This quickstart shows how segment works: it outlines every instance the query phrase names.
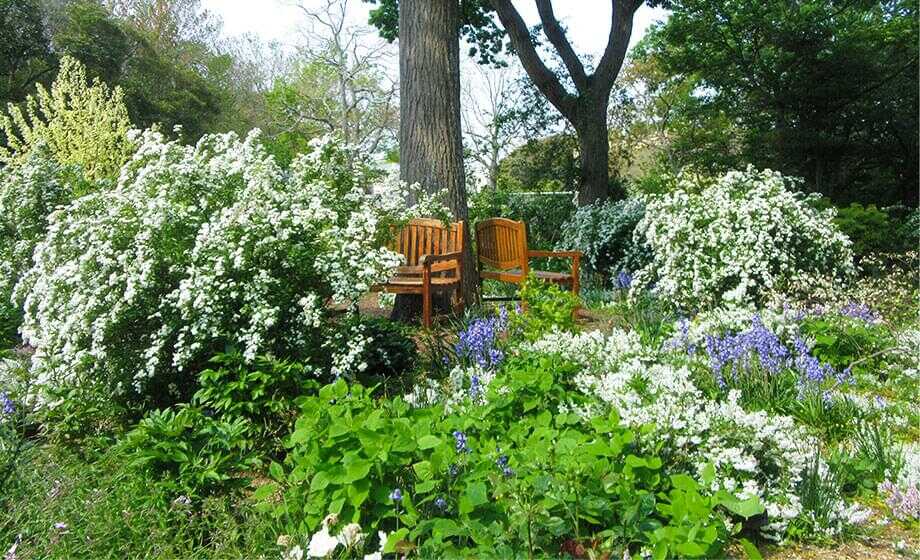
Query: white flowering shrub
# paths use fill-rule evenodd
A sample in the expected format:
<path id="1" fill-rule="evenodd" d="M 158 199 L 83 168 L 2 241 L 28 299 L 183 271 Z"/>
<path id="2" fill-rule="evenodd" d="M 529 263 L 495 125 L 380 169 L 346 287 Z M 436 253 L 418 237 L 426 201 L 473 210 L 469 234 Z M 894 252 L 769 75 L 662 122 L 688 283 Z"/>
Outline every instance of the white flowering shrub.
<path id="1" fill-rule="evenodd" d="M 587 418 L 606 413 L 603 407 L 611 407 L 617 411 L 625 425 L 636 428 L 653 423 L 656 429 L 643 435 L 642 445 L 650 452 L 660 446 L 660 452 L 673 468 L 684 471 L 702 481 L 704 469 L 709 462 L 715 467 L 715 476 L 709 488 L 712 492 L 726 490 L 742 500 L 756 495 L 766 509 L 769 523 L 763 528 L 766 534 L 779 535 L 802 510 L 795 490 L 815 444 L 795 425 L 793 419 L 782 416 L 769 416 L 764 412 L 746 412 L 738 403 L 738 394 L 734 392 L 723 402 L 708 399 L 694 384 L 688 369 L 654 361 L 648 351 L 642 349 L 637 334 L 614 329 L 608 337 L 596 332 L 580 334 L 554 333 L 529 346 L 532 351 L 558 355 L 585 368 L 572 380 L 583 393 L 596 398 L 602 406 L 575 406 L 561 412 L 573 411 Z"/>
<path id="2" fill-rule="evenodd" d="M 31 267 L 34 249 L 45 233 L 49 214 L 56 208 L 69 202 L 72 197 L 72 183 L 77 182 L 78 170 L 71 166 L 64 166 L 56 162 L 45 145 L 41 144 L 29 152 L 18 165 L 8 165 L 0 168 L 0 309 L 10 307 L 13 288 L 25 271 Z"/>
<path id="3" fill-rule="evenodd" d="M 151 379 L 163 380 L 195 365 L 229 344 L 239 347 L 247 360 L 265 352 L 306 360 L 328 353 L 320 350 L 326 301 L 351 302 L 401 261 L 399 256 L 383 247 L 391 229 L 410 215 L 395 188 L 371 189 L 372 171 L 332 141 L 316 142 L 311 153 L 295 161 L 289 173 L 282 170 L 259 144 L 257 132 L 241 139 L 234 134 L 204 136 L 195 146 L 183 146 L 148 130 L 138 140 L 139 150 L 122 169 L 115 189 L 92 193 L 51 214 L 46 238 L 36 247 L 33 267 L 15 289 L 24 306 L 23 337 L 36 348 L 32 366 L 41 384 L 72 383 L 88 376 L 122 389 L 142 390 Z"/>
<path id="4" fill-rule="evenodd" d="M 770 170 L 757 171 L 750 167 L 743 171 L 731 171 L 711 182 L 685 173 L 678 178 L 677 190 L 649 201 L 643 218 L 637 226 L 636 235 L 647 243 L 653 254 L 652 261 L 640 270 L 633 285 L 635 290 L 653 282 L 662 297 L 687 310 L 698 310 L 714 307 L 726 300 L 737 303 L 759 302 L 767 294 L 798 282 L 801 277 L 823 275 L 841 279 L 849 277 L 854 271 L 850 242 L 833 223 L 833 210 L 816 210 L 807 199 L 794 192 L 795 180 Z"/>

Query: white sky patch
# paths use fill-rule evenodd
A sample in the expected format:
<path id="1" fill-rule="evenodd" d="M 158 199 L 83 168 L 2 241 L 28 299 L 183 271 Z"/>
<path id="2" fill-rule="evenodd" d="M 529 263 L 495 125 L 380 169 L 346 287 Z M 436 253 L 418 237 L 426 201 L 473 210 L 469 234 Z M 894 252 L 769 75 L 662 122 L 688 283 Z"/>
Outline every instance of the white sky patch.
<path id="1" fill-rule="evenodd" d="M 222 17 L 224 24 L 224 32 L 228 35 L 254 34 L 266 41 L 272 41 L 292 46 L 299 42 L 298 27 L 303 21 L 302 12 L 289 0 L 203 0 L 204 7 Z M 610 25 L 611 2 L 607 0 L 565 0 L 554 2 L 555 13 L 566 29 L 570 41 L 580 55 L 591 55 L 598 61 L 606 46 Z M 642 6 L 635 15 L 631 46 L 638 41 L 653 22 L 664 18 L 667 12 L 662 9 Z M 374 6 L 360 0 L 349 0 L 349 11 L 351 22 L 355 25 L 366 25 L 369 12 Z M 533 25 L 539 22 L 535 4 L 528 0 L 518 0 L 514 3 L 528 24 Z M 323 5 L 323 0 L 303 0 L 303 5 L 315 9 Z"/>

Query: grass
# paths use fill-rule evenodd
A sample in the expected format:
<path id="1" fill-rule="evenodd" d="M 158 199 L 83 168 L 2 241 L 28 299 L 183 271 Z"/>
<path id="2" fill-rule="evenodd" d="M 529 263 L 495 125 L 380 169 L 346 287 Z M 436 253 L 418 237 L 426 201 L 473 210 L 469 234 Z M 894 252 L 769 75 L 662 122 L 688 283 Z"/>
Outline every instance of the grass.
<path id="1" fill-rule="evenodd" d="M 151 558 L 216 559 L 277 557 L 280 552 L 269 518 L 259 515 L 244 498 L 232 500 L 225 497 L 216 497 L 185 505 L 175 501 L 178 496 L 167 496 L 157 492 L 156 487 L 142 477 L 128 474 L 120 465 L 117 451 L 106 452 L 97 461 L 83 462 L 61 448 L 35 447 L 26 454 L 17 474 L 0 497 L 0 550 L 5 551 L 20 539 L 15 558 L 19 560 L 88 558 L 101 559 Z"/>

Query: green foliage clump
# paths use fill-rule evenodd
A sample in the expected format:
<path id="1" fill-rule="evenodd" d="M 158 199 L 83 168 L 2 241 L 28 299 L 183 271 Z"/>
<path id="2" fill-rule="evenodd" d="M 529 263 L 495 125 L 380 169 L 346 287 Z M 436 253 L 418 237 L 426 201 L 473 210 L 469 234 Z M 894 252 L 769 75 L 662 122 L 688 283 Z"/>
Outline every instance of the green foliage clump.
<path id="1" fill-rule="evenodd" d="M 574 313 L 581 303 L 579 297 L 567 289 L 553 283 L 541 281 L 532 274 L 521 284 L 520 292 L 523 314 L 511 314 L 511 328 L 520 332 L 526 340 L 534 341 L 552 330 L 572 331 L 575 327 Z"/>
<path id="2" fill-rule="evenodd" d="M 854 256 L 859 259 L 875 254 L 900 252 L 912 248 L 916 248 L 915 238 L 917 234 L 905 235 L 898 223 L 891 218 L 886 210 L 877 208 L 873 203 L 866 206 L 853 202 L 850 206 L 839 208 L 834 221 L 843 233 L 851 239 Z"/>
<path id="3" fill-rule="evenodd" d="M 200 407 L 180 406 L 174 409 L 151 411 L 119 444 L 130 467 L 148 475 L 154 483 L 171 494 L 197 498 L 217 493 L 226 493 L 246 487 L 250 482 L 244 473 L 250 472 L 260 465 L 259 457 L 253 450 L 253 434 L 249 422 L 241 417 L 210 416 Z"/>
<path id="4" fill-rule="evenodd" d="M 645 215 L 645 204 L 638 198 L 618 201 L 609 201 L 580 207 L 562 227 L 562 240 L 557 243 L 557 249 L 580 250 L 584 255 L 583 262 L 588 272 L 600 274 L 604 279 L 608 279 L 618 272 L 623 271 L 630 273 L 639 269 L 651 259 L 648 248 L 634 236 L 635 227 Z"/>
<path id="5" fill-rule="evenodd" d="M 555 413 L 560 404 L 584 400 L 566 389 L 564 380 L 573 367 L 551 357 L 521 356 L 505 366 L 503 376 L 492 383 L 485 406 L 450 413 L 441 406 L 414 408 L 401 399 L 373 401 L 365 388 L 341 380 L 304 401 L 285 463 L 270 468 L 277 484 L 259 491 L 265 508 L 286 524 L 290 534 L 307 534 L 327 526 L 330 513 L 341 523 L 358 523 L 363 532 L 383 531 L 386 539 L 379 543 L 384 552 L 417 552 L 420 556 L 495 555 L 517 558 L 524 550 L 530 555 L 556 555 L 575 545 L 610 552 L 615 558 L 647 545 L 660 557 L 700 557 L 719 553 L 733 531 L 717 512 L 727 510 L 747 518 L 762 512 L 756 500 L 741 502 L 723 492 L 704 498 L 699 484 L 688 476 L 668 476 L 659 457 L 635 454 L 635 433 L 621 426 L 615 411 L 587 422 L 574 413 Z"/>
<path id="6" fill-rule="evenodd" d="M 24 110 L 17 106 L 9 105 L 9 114 L 0 117 L 0 131 L 5 136 L 6 147 L 0 146 L 0 161 L 9 164 L 27 155 L 33 147 L 41 143 L 45 144 L 56 161 L 63 165 L 77 165 L 89 180 L 115 179 L 122 165 L 133 155 L 135 147 L 128 134 L 133 127 L 129 118 L 122 89 L 116 87 L 114 91 L 97 79 L 88 86 L 85 66 L 73 57 L 65 56 L 61 61 L 59 73 L 49 91 L 39 84 L 35 95 L 27 98 Z"/>
<path id="7" fill-rule="evenodd" d="M 830 365 L 840 371 L 851 367 L 854 374 L 884 375 L 886 360 L 891 357 L 885 353 L 897 346 L 896 340 L 886 326 L 880 323 L 868 321 L 858 318 L 829 314 L 824 316 L 806 318 L 801 324 L 801 332 L 815 342 L 810 352 L 821 361 Z"/>
<path id="8" fill-rule="evenodd" d="M 198 377 L 198 389 L 193 398 L 194 404 L 222 418 L 243 419 L 251 426 L 256 447 L 263 450 L 272 451 L 274 445 L 290 431 L 297 411 L 296 398 L 313 391 L 319 386 L 314 377 L 321 372 L 317 368 L 294 362 L 284 361 L 268 356 L 258 356 L 250 364 L 238 351 L 215 356 L 210 362 L 213 367 L 203 370 Z"/>

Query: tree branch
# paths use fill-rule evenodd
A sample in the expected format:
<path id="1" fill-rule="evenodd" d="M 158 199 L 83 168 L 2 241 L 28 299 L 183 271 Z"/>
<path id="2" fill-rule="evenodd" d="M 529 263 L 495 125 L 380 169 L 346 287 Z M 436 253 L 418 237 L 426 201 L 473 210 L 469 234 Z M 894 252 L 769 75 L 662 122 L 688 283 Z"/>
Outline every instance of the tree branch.
<path id="1" fill-rule="evenodd" d="M 578 91 L 583 93 L 588 87 L 588 79 L 582 64 L 572 47 L 554 14 L 551 0 L 535 0 L 543 27 L 544 32 L 559 54 L 569 73 Z"/>
<path id="2" fill-rule="evenodd" d="M 532 42 L 526 25 L 510 0 L 490 0 L 490 4 L 495 10 L 502 24 L 509 36 L 510 40 L 531 80 L 544 95 L 567 119 L 575 119 L 575 99 L 564 88 L 555 74 L 549 70 L 540 58 Z"/>
<path id="3" fill-rule="evenodd" d="M 622 66 L 627 50 L 632 31 L 634 12 L 643 4 L 643 0 L 611 0 L 612 5 L 611 28 L 608 37 L 608 42 L 601 60 L 592 78 L 592 85 L 595 92 L 609 92 Z"/>

